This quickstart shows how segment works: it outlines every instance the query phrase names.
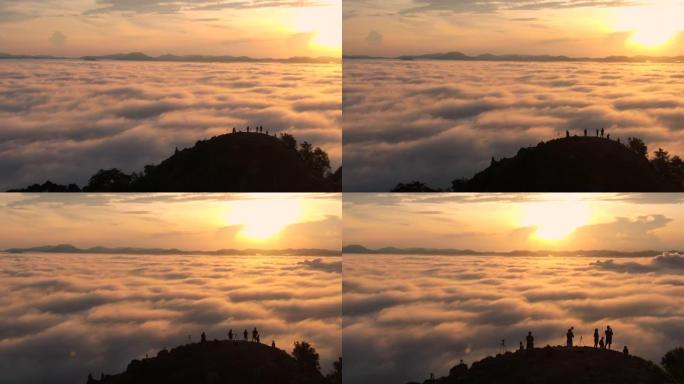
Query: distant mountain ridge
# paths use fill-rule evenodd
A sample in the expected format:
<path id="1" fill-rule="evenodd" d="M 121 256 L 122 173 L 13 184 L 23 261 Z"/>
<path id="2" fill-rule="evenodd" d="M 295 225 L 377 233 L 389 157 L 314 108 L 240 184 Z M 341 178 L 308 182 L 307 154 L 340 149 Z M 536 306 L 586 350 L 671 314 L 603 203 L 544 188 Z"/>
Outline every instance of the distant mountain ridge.
<path id="1" fill-rule="evenodd" d="M 166 54 L 158 56 L 151 56 L 141 52 L 133 52 L 104 55 L 93 55 L 83 56 L 77 59 L 88 61 L 106 60 L 123 61 L 140 61 L 163 62 L 208 62 L 213 63 L 217 62 L 230 63 L 237 62 L 270 63 L 329 64 L 342 62 L 340 58 L 326 56 L 314 57 L 297 56 L 286 58 L 254 58 L 246 56 L 239 56 L 221 55 L 217 56 L 209 55 L 182 55 Z M 5 53 L 0 53 L 0 59 L 32 59 L 36 60 L 47 59 L 61 60 L 68 59 L 76 59 L 72 58 L 44 55 L 16 55 Z"/>
<path id="2" fill-rule="evenodd" d="M 87 248 L 80 248 L 71 244 L 59 244 L 57 245 L 51 245 L 21 248 L 12 248 L 6 249 L 2 252 L 17 254 L 26 253 L 58 253 L 81 254 L 116 254 L 139 255 L 256 255 L 309 256 L 339 256 L 341 251 L 323 249 L 307 248 L 267 249 L 223 249 L 207 251 L 205 250 L 182 250 L 174 248 L 148 248 L 126 247 L 107 247 L 99 246 Z"/>
<path id="3" fill-rule="evenodd" d="M 646 63 L 650 62 L 663 63 L 684 63 L 684 56 L 676 56 L 672 57 L 664 56 L 648 56 L 644 55 L 634 56 L 581 57 L 573 57 L 562 55 L 535 55 L 507 54 L 497 55 L 488 53 L 472 56 L 456 51 L 441 53 L 432 53 L 416 55 L 405 55 L 393 57 L 388 57 L 364 55 L 345 55 L 342 59 L 357 60 L 429 60 L 464 61 L 511 61 L 534 62 L 592 62 L 615 63 Z"/>
<path id="4" fill-rule="evenodd" d="M 375 249 L 371 249 L 362 245 L 354 244 L 352 245 L 347 245 L 342 248 L 342 253 L 353 254 L 383 254 L 406 255 L 432 255 L 455 256 L 529 256 L 545 256 L 549 255 L 569 257 L 576 256 L 605 257 L 654 257 L 663 254 L 663 251 L 650 250 L 636 251 L 630 252 L 610 250 L 590 250 L 560 251 L 540 250 L 536 251 L 526 250 L 518 250 L 503 252 L 478 251 L 469 249 L 439 248 L 420 248 L 422 247 L 410 248 L 384 247 Z M 670 252 L 680 252 L 678 251 L 667 251 Z"/>

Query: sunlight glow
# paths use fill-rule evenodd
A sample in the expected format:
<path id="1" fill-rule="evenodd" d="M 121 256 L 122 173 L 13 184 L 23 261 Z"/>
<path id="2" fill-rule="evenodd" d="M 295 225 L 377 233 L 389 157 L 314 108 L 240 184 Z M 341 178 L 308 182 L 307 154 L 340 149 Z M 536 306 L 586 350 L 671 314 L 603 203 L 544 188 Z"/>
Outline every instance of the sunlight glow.
<path id="1" fill-rule="evenodd" d="M 332 55 L 341 54 L 342 42 L 342 32 L 341 5 L 335 5 L 337 6 L 301 8 L 296 11 L 293 20 L 295 30 L 299 33 L 311 33 L 310 47 L 324 55 Z"/>
<path id="2" fill-rule="evenodd" d="M 588 203 L 572 196 L 568 196 L 567 198 L 559 201 L 537 202 L 524 205 L 521 224 L 526 227 L 536 227 L 531 236 L 543 241 L 556 241 L 563 240 L 578 228 L 589 223 L 591 215 L 591 211 Z"/>
<path id="3" fill-rule="evenodd" d="M 258 241 L 268 239 L 276 235 L 288 225 L 298 222 L 300 220 L 302 211 L 300 201 L 295 199 L 285 202 L 279 200 L 265 199 L 255 199 L 253 200 L 235 201 L 230 208 L 226 218 L 229 225 L 243 225 L 238 235 L 248 239 Z"/>
<path id="4" fill-rule="evenodd" d="M 684 22 L 682 16 L 684 13 L 684 7 L 680 2 L 663 1 L 656 4 L 638 7 L 631 7 L 619 9 L 616 13 L 615 31 L 628 31 L 632 33 L 626 43 L 629 45 L 645 48 L 655 48 L 669 43 L 680 32 L 684 29 Z"/>

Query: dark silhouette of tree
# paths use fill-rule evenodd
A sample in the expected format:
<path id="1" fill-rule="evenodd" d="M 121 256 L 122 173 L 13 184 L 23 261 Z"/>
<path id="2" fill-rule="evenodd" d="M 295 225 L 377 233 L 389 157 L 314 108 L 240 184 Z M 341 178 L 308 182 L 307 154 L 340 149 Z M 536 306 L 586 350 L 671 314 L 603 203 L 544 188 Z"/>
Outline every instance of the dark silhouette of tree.
<path id="1" fill-rule="evenodd" d="M 300 362 L 309 366 L 313 368 L 317 371 L 320 371 L 319 355 L 313 347 L 308 343 L 304 341 L 300 342 L 296 341 L 294 344 L 294 348 L 292 352 L 293 357 Z"/>
<path id="2" fill-rule="evenodd" d="M 628 148 L 634 152 L 644 157 L 648 157 L 648 150 L 646 145 L 643 140 L 640 139 L 635 137 L 630 137 L 628 140 Z"/>
<path id="3" fill-rule="evenodd" d="M 129 190 L 134 177 L 131 175 L 126 174 L 115 168 L 107 170 L 101 170 L 91 177 L 88 184 L 82 189 L 87 192 L 91 191 L 102 192 L 125 192 Z"/>
<path id="4" fill-rule="evenodd" d="M 327 177 L 331 170 L 329 158 L 326 152 L 318 147 L 314 148 L 311 144 L 306 141 L 300 144 L 299 154 L 306 164 L 318 175 L 322 177 Z"/>
<path id="5" fill-rule="evenodd" d="M 681 383 L 684 383 L 684 348 L 678 347 L 668 352 L 663 356 L 661 360 L 661 364 L 670 375 L 674 378 Z"/>
<path id="6" fill-rule="evenodd" d="M 658 151 L 654 152 L 654 158 L 650 161 L 654 167 L 660 174 L 665 175 L 669 175 L 670 157 L 669 153 L 661 148 L 659 148 Z"/>
<path id="7" fill-rule="evenodd" d="M 291 135 L 286 133 L 282 133 L 280 136 L 280 139 L 286 147 L 295 150 L 297 149 L 297 142 L 295 138 Z"/>
<path id="8" fill-rule="evenodd" d="M 328 384 L 341 384 L 342 382 L 342 357 L 339 357 L 338 360 L 333 363 L 333 371 L 326 376 L 326 380 Z"/>

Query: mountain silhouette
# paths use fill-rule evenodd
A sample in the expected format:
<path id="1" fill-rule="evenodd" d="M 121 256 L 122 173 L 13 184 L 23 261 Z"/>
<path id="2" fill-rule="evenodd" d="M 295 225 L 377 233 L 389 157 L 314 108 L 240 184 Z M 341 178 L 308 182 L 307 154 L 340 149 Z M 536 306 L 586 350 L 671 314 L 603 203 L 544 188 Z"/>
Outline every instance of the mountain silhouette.
<path id="1" fill-rule="evenodd" d="M 91 177 L 90 182 L 81 189 L 85 192 L 334 192 L 341 191 L 341 167 L 332 174 L 327 154 L 319 148 L 314 148 L 305 141 L 298 146 L 292 135 L 284 134 L 279 137 L 261 133 L 237 132 L 218 136 L 206 140 L 198 141 L 193 147 L 181 150 L 176 149 L 174 154 L 157 165 L 147 165 L 142 173 L 127 174 L 117 169 L 101 170 Z M 42 184 L 35 184 L 23 189 L 10 190 L 10 192 L 77 192 L 81 190 L 76 184 L 61 185 L 48 181 Z"/>
<path id="2" fill-rule="evenodd" d="M 394 57 L 386 57 L 366 55 L 344 55 L 342 59 L 349 60 L 429 60 L 452 61 L 502 61 L 525 62 L 586 62 L 609 63 L 678 63 L 684 62 L 684 56 L 650 56 L 646 55 L 628 56 L 583 57 L 573 57 L 562 55 L 540 55 L 506 54 L 498 55 L 487 53 L 473 56 L 467 55 L 461 52 L 454 51 L 443 53 L 432 53 L 416 55 L 406 55 Z"/>
<path id="3" fill-rule="evenodd" d="M 649 161 L 619 142 L 597 137 L 570 137 L 543 142 L 534 147 L 520 149 L 516 156 L 495 161 L 486 169 L 465 182 L 462 189 L 468 191 L 497 192 L 653 192 L 676 191 L 677 188 L 660 175 Z"/>
<path id="4" fill-rule="evenodd" d="M 385 247 L 373 249 L 368 248 L 362 245 L 354 244 L 342 246 L 342 252 L 346 254 L 370 254 L 393 255 L 419 255 L 452 256 L 534 256 L 545 257 L 551 255 L 560 257 L 654 257 L 665 254 L 674 253 L 680 254 L 682 252 L 675 250 L 666 251 L 652 250 L 628 251 L 604 250 L 573 250 L 569 251 L 549 250 L 524 250 L 502 251 L 488 251 L 467 249 L 415 247 L 411 248 Z"/>
<path id="5" fill-rule="evenodd" d="M 684 190 L 684 161 L 677 156 L 670 157 L 669 153 L 661 149 L 655 151 L 652 159 L 648 158 L 647 148 L 643 141 L 637 138 L 629 138 L 628 143 L 622 143 L 609 138 L 586 136 L 571 136 L 541 143 L 534 147 L 521 148 L 513 158 L 492 159 L 489 167 L 469 179 L 456 179 L 446 191 L 461 192 L 674 192 Z M 391 192 L 440 192 L 444 190 L 431 188 L 423 183 L 416 181 L 411 183 L 399 183 Z"/>
<path id="6" fill-rule="evenodd" d="M 154 384 L 158 383 L 173 384 L 226 384 L 230 383 L 251 384 L 270 384 L 274 383 L 291 384 L 325 384 L 331 382 L 324 377 L 314 365 L 296 359 L 283 350 L 261 343 L 241 341 L 215 340 L 179 346 L 169 351 L 165 349 L 157 353 L 156 357 L 132 360 L 124 372 L 113 375 L 101 375 L 100 379 L 88 378 L 87 384 Z"/>
<path id="7" fill-rule="evenodd" d="M 552 347 L 548 346 L 527 351 L 509 352 L 492 357 L 488 357 L 475 363 L 469 368 L 464 364 L 454 365 L 448 376 L 426 380 L 422 384 L 491 384 L 496 383 L 519 384 L 673 384 L 677 382 L 658 366 L 639 357 L 627 355 L 621 352 L 588 347 Z"/>
<path id="8" fill-rule="evenodd" d="M 215 250 L 183 250 L 175 248 L 152 248 L 130 247 L 110 247 L 98 246 L 86 248 L 80 248 L 71 244 L 58 244 L 56 245 L 50 245 L 21 248 L 11 248 L 0 251 L 3 252 L 16 254 L 27 253 L 56 253 L 79 254 L 115 254 L 138 255 L 237 255 L 249 256 L 254 255 L 286 256 L 290 255 L 303 256 L 340 256 L 340 250 L 334 250 L 311 248 L 264 249 L 227 249 L 227 248 Z"/>

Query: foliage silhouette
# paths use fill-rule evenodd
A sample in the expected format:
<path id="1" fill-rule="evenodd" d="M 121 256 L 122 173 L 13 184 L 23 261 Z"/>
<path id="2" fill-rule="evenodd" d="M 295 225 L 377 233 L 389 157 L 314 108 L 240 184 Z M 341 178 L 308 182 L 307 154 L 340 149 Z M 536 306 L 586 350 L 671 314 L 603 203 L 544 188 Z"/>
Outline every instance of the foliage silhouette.
<path id="1" fill-rule="evenodd" d="M 301 342 L 297 341 L 294 344 L 294 348 L 292 354 L 296 360 L 304 364 L 317 370 L 320 370 L 319 355 L 313 347 L 308 343 L 304 341 Z"/>
<path id="2" fill-rule="evenodd" d="M 684 348 L 678 347 L 666 353 L 661 360 L 661 364 L 670 375 L 680 383 L 684 383 Z"/>

